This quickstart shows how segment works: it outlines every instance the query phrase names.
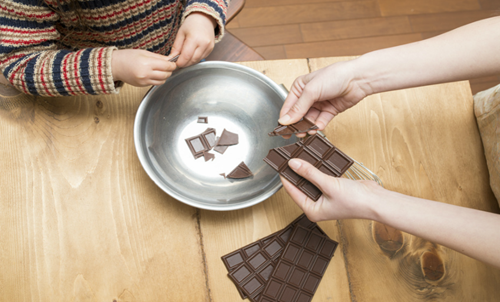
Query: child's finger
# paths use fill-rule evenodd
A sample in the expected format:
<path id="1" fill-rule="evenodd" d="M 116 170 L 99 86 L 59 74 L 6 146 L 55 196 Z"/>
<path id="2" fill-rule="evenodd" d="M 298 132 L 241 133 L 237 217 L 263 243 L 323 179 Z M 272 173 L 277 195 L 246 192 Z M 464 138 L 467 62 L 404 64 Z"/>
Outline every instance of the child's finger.
<path id="1" fill-rule="evenodd" d="M 180 31 L 179 31 L 174 41 L 170 54 L 167 58 L 168 59 L 170 59 L 175 56 L 180 54 L 185 40 L 185 35 Z"/>
<path id="2" fill-rule="evenodd" d="M 172 74 L 171 72 L 157 71 L 155 70 L 151 72 L 150 78 L 151 80 L 164 81 Z"/>
<path id="3" fill-rule="evenodd" d="M 189 63 L 188 62 L 188 66 L 198 63 L 203 57 L 204 49 L 202 49 L 199 47 L 197 47 Z"/>
<path id="4" fill-rule="evenodd" d="M 196 50 L 197 46 L 192 40 L 188 39 L 186 39 L 181 50 L 179 59 L 176 61 L 178 67 L 187 67 L 190 62 Z"/>
<path id="5" fill-rule="evenodd" d="M 175 63 L 171 62 L 168 61 L 167 57 L 163 57 L 161 60 L 157 60 L 154 62 L 153 69 L 155 71 L 164 71 L 162 72 L 169 71 L 173 71 L 175 70 L 177 66 Z"/>

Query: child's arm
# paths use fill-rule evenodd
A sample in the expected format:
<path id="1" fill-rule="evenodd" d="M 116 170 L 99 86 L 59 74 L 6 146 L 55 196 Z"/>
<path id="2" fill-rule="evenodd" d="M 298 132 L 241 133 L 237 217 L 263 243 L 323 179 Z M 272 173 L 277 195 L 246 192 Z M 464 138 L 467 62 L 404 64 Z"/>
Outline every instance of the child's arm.
<path id="1" fill-rule="evenodd" d="M 227 8 L 225 3 L 229 1 L 215 0 L 188 0 L 185 10 L 182 17 L 181 26 L 175 40 L 170 54 L 173 56 L 181 54 L 177 62 L 177 66 L 182 67 L 189 66 L 198 62 L 208 56 L 213 49 L 215 43 L 223 37 Z"/>
<path id="2" fill-rule="evenodd" d="M 282 178 L 283 185 L 291 197 L 312 221 L 356 218 L 374 220 L 411 234 L 448 247 L 466 255 L 487 263 L 500 267 L 500 238 L 497 233 L 500 228 L 500 215 L 468 208 L 417 198 L 386 190 L 379 186 L 374 181 L 355 181 L 347 179 L 331 177 L 321 172 L 308 163 L 298 159 L 293 159 L 288 162 L 292 169 L 316 185 L 324 193 L 316 203 L 310 199 L 287 180 Z"/>
<path id="3" fill-rule="evenodd" d="M 0 42 L 0 69 L 7 80 L 19 90 L 29 94 L 48 96 L 60 96 L 86 94 L 96 94 L 117 93 L 111 70 L 111 56 L 115 47 L 89 48 L 74 52 L 69 50 L 57 50 L 57 44 L 61 37 L 54 25 L 60 17 L 40 0 L 1 0 L 0 5 L 0 20 L 2 27 L 2 38 Z"/>

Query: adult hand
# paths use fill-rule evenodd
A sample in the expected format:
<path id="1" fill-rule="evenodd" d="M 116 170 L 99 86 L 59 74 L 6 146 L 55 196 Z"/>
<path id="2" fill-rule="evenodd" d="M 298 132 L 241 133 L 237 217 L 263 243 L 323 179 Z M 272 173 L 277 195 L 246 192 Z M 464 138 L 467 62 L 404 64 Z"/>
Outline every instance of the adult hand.
<path id="1" fill-rule="evenodd" d="M 305 116 L 315 122 L 319 130 L 323 130 L 333 117 L 358 103 L 358 102 L 371 93 L 370 86 L 361 78 L 356 73 L 356 60 L 341 62 L 326 67 L 317 71 L 299 77 L 295 80 L 282 108 L 280 114 L 279 123 L 286 125 L 294 123 L 298 121 Z M 311 131 L 310 134 L 314 134 L 317 131 Z M 305 134 L 296 136 L 305 136 Z"/>
<path id="2" fill-rule="evenodd" d="M 207 57 L 213 50 L 215 43 L 215 36 L 214 29 L 217 24 L 213 18 L 205 14 L 194 12 L 187 16 L 179 30 L 175 39 L 170 56 L 180 55 L 176 63 L 178 67 L 186 67 L 194 64 Z"/>
<path id="3" fill-rule="evenodd" d="M 168 61 L 168 57 L 150 52 L 145 50 L 135 49 L 123 49 L 113 51 L 112 58 L 112 72 L 114 81 L 122 81 L 131 85 L 141 87 L 141 86 L 158 85 L 162 85 L 176 68 L 176 64 Z"/>
<path id="4" fill-rule="evenodd" d="M 317 169 L 307 162 L 299 159 L 291 159 L 288 164 L 295 172 L 311 182 L 323 192 L 323 195 L 315 202 L 308 197 L 301 191 L 283 177 L 281 178 L 284 188 L 311 221 L 318 221 L 340 219 L 358 218 L 367 219 L 373 217 L 373 213 L 370 202 L 383 188 L 379 187 L 374 181 L 355 181 L 343 178 L 336 178 L 328 176 Z"/>

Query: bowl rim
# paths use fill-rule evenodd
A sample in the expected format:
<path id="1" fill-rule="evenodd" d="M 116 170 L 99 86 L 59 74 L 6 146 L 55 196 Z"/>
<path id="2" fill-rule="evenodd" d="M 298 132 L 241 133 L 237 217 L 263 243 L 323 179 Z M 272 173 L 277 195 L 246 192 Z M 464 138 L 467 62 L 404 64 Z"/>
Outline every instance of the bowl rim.
<path id="1" fill-rule="evenodd" d="M 163 191 L 175 199 L 183 203 L 193 207 L 207 210 L 220 211 L 229 211 L 247 208 L 255 205 L 267 199 L 276 193 L 283 186 L 281 181 L 265 193 L 253 198 L 246 202 L 240 202 L 233 205 L 232 204 L 208 205 L 204 203 L 197 203 L 196 201 L 181 195 L 169 189 L 160 179 L 152 167 L 150 167 L 148 160 L 149 157 L 141 145 L 142 136 L 141 129 L 141 124 L 144 119 L 146 110 L 153 94 L 161 85 L 159 86 L 152 86 L 144 96 L 137 110 L 134 122 L 134 143 L 137 155 L 141 165 L 151 180 Z M 284 101 L 289 93 L 283 85 L 279 85 L 265 75 L 249 67 L 235 63 L 220 61 L 205 61 L 176 71 L 169 77 L 165 83 L 172 79 L 176 76 L 194 70 L 212 68 L 222 68 L 235 70 L 244 72 L 262 81 L 272 88 Z"/>

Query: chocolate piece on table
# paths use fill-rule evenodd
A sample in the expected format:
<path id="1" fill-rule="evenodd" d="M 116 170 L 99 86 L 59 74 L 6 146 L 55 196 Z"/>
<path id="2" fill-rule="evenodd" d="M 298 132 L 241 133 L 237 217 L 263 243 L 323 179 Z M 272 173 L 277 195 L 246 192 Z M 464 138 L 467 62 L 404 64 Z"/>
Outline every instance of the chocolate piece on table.
<path id="1" fill-rule="evenodd" d="M 226 176 L 227 178 L 231 178 L 238 179 L 249 177 L 253 175 L 253 174 L 246 164 L 243 162 L 240 163 L 240 164 L 227 175 Z"/>
<path id="2" fill-rule="evenodd" d="M 293 184 L 314 201 L 318 200 L 322 193 L 317 187 L 293 171 L 288 165 L 288 161 L 292 158 L 299 158 L 308 162 L 324 173 L 330 176 L 338 177 L 342 176 L 353 163 L 353 160 L 338 149 L 325 138 L 320 135 L 316 134 L 303 141 L 277 148 L 271 149 L 264 160 L 268 164 L 280 174 Z"/>
<path id="3" fill-rule="evenodd" d="M 307 118 L 304 117 L 304 118 L 297 122 L 293 124 L 289 125 L 278 125 L 273 131 L 268 134 L 270 136 L 279 136 L 295 134 L 301 133 L 305 133 L 309 131 L 318 129 L 318 126 L 313 123 L 312 121 Z"/>
<path id="4" fill-rule="evenodd" d="M 203 156 L 203 153 L 210 150 L 215 144 L 215 137 L 216 131 L 212 128 L 207 128 L 205 131 L 198 135 L 185 139 L 186 143 L 187 143 L 190 150 L 195 158 L 196 159 Z"/>
<path id="5" fill-rule="evenodd" d="M 296 226 L 267 283 L 261 294 L 259 302 L 278 301 L 288 302 L 311 301 L 338 245 L 336 241 L 331 240 L 328 236 L 324 235 L 298 225 Z"/>
<path id="6" fill-rule="evenodd" d="M 226 255 L 221 257 L 226 267 L 229 272 L 228 276 L 232 279 L 241 295 L 246 291 L 243 298 L 249 297 L 253 301 L 257 301 L 260 293 L 264 288 L 266 280 L 276 263 L 276 259 L 280 256 L 287 241 L 296 225 L 300 225 L 304 227 L 313 229 L 319 233 L 324 234 L 324 232 L 318 227 L 316 223 L 312 222 L 303 214 L 302 214 L 283 229 Z M 258 264 L 262 259 L 266 259 L 264 263 Z M 255 286 L 263 283 L 264 286 Z M 241 288 L 245 288 L 244 292 Z"/>
<path id="7" fill-rule="evenodd" d="M 215 157 L 216 156 L 212 153 L 207 152 L 203 152 L 203 156 L 205 160 L 206 163 L 209 160 L 213 160 Z"/>
<path id="8" fill-rule="evenodd" d="M 228 146 L 238 144 L 238 134 L 230 132 L 225 129 L 224 129 L 219 139 L 216 144 L 216 146 Z"/>
<path id="9" fill-rule="evenodd" d="M 204 124 L 208 123 L 208 117 L 199 116 L 197 122 L 198 123 L 206 123 Z"/>
<path id="10" fill-rule="evenodd" d="M 226 178 L 226 177 L 225 173 L 220 173 L 219 175 L 223 176 L 224 178 L 225 180 Z"/>

